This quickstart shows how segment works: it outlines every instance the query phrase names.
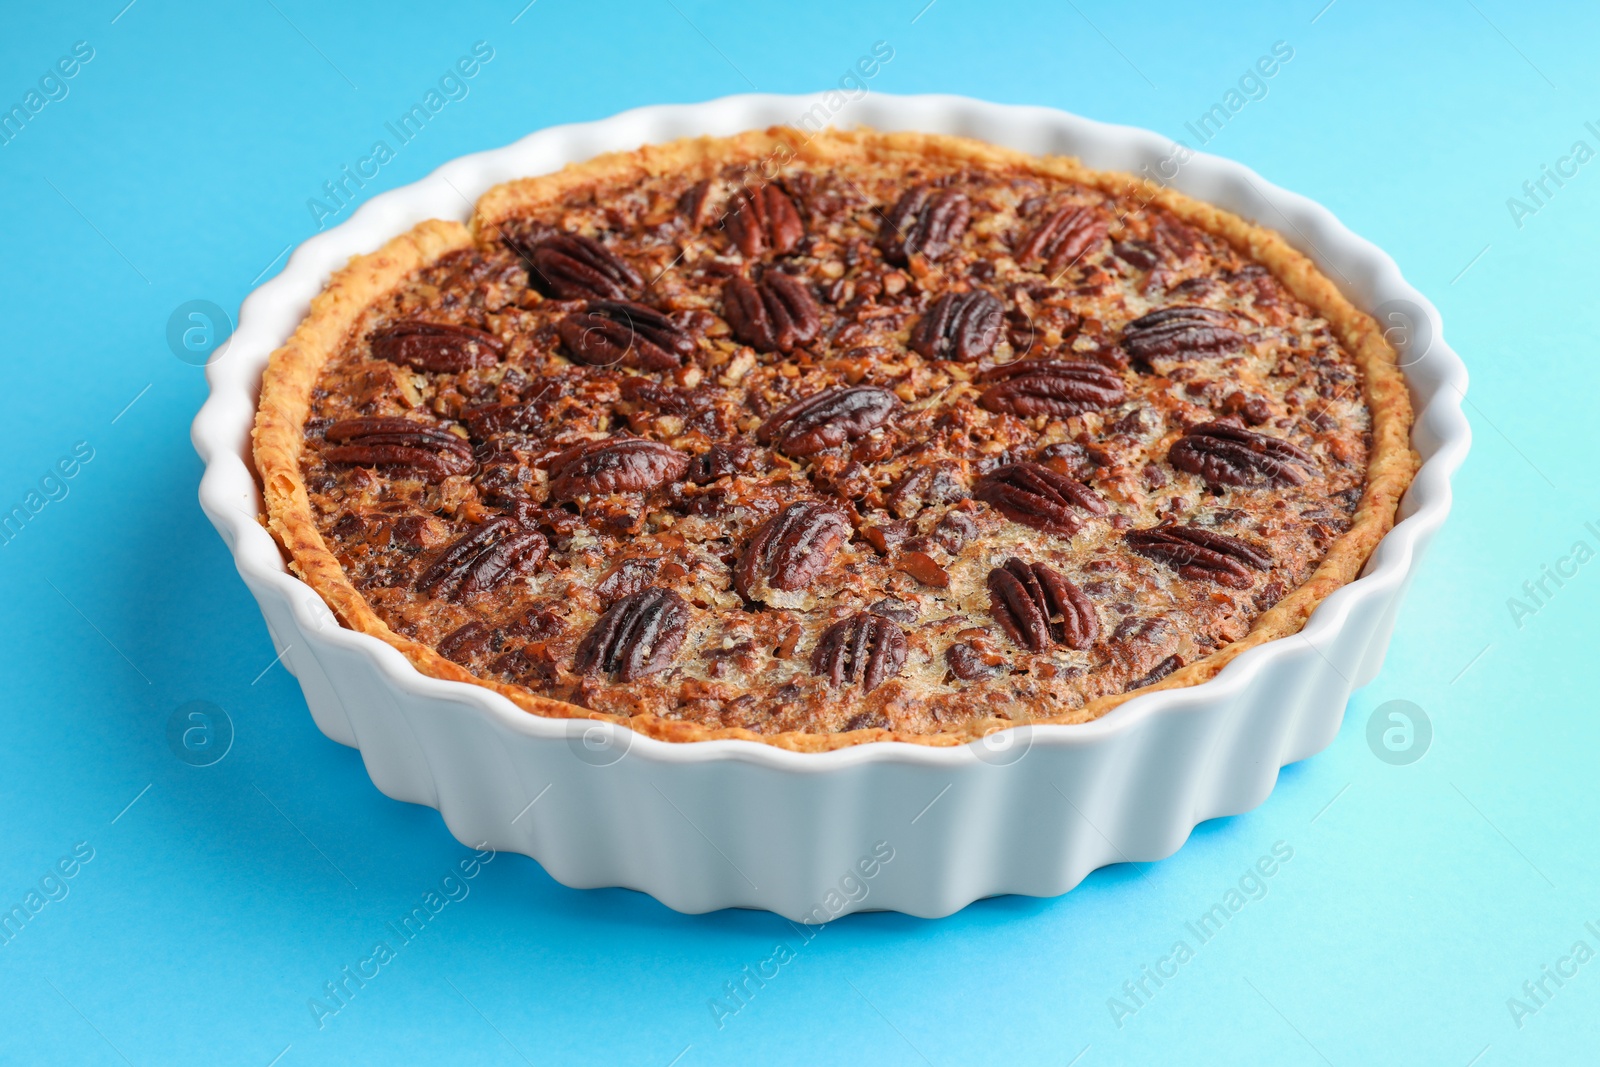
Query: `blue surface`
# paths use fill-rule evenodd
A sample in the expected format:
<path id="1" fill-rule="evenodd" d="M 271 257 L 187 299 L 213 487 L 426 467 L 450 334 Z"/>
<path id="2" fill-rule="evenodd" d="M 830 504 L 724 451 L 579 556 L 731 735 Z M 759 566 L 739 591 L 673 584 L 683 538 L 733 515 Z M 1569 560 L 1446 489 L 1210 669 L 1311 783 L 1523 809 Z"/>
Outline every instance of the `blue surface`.
<path id="1" fill-rule="evenodd" d="M 1201 17 L 1095 1 L 1004 9 L 955 0 L 764 7 L 677 0 L 609 8 L 557 0 L 356 8 L 294 0 L 216 4 L 107 0 L 87 6 L 9 4 L 0 43 L 0 104 L 10 107 L 83 40 L 93 53 L 0 151 L 7 396 L 0 506 L 39 509 L 0 550 L 7 632 L 0 744 L 0 904 L 38 908 L 0 947 L 0 1061 L 90 1064 L 379 1062 L 586 1063 L 1108 1063 L 1471 1064 L 1597 1062 L 1600 960 L 1561 963 L 1579 939 L 1600 951 L 1600 861 L 1593 654 L 1600 562 L 1530 602 L 1522 589 L 1582 542 L 1600 549 L 1594 456 L 1600 160 L 1531 201 L 1520 189 L 1582 141 L 1600 151 L 1596 8 L 1479 0 L 1404 11 L 1362 0 L 1227 4 Z M 1387 250 L 1443 312 L 1449 338 L 1472 367 L 1475 452 L 1457 480 L 1457 508 L 1410 593 L 1382 677 L 1356 697 L 1331 749 L 1288 770 L 1259 811 L 1203 825 L 1171 860 L 1099 871 L 1063 899 L 992 899 L 939 922 L 872 914 L 831 924 L 803 948 L 787 923 L 760 913 L 682 917 L 631 891 L 572 892 L 517 855 L 483 865 L 411 943 L 389 928 L 469 856 L 430 810 L 389 801 L 372 788 L 357 754 L 320 736 L 194 494 L 200 470 L 186 433 L 205 392 L 201 372 L 168 349 L 168 316 L 189 300 L 236 306 L 316 225 L 307 203 L 480 40 L 494 57 L 362 193 L 411 182 L 444 161 L 554 123 L 598 118 L 640 104 L 828 87 L 880 40 L 895 51 L 870 88 L 1050 105 L 1179 137 L 1280 40 L 1294 55 L 1206 146 L 1322 202 Z M 1420 762 L 1390 766 L 1366 742 L 1373 709 L 1400 698 L 1424 708 L 1434 735 Z M 225 708 L 236 735 L 222 760 L 201 768 L 174 757 L 168 719 L 191 700 Z M 1278 842 L 1294 854 L 1204 946 L 1185 929 Z M 798 955 L 720 1028 L 708 1002 L 785 940 Z M 319 1016 L 308 1004 L 382 940 L 399 947 L 338 1011 Z M 1182 938 L 1194 956 L 1136 1002 L 1122 990 Z M 1577 973 L 1533 1000 L 1522 989 L 1546 965 Z"/>

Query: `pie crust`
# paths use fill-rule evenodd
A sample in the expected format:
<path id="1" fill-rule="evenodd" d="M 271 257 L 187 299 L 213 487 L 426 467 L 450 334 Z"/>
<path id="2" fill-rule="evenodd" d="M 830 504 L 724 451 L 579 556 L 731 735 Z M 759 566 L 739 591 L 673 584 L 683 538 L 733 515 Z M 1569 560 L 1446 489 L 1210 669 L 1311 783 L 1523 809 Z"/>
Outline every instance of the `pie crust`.
<path id="1" fill-rule="evenodd" d="M 1127 174 L 1095 172 L 1068 158 L 1030 156 L 971 140 L 933 135 L 830 131 L 816 136 L 783 127 L 726 138 L 700 138 L 599 157 L 550 175 L 507 183 L 484 193 L 469 224 L 427 221 L 336 273 L 286 345 L 274 352 L 264 378 L 253 440 L 267 511 L 264 522 L 288 553 L 290 567 L 323 596 L 347 626 L 387 641 L 427 675 L 490 687 L 529 712 L 550 717 L 603 719 L 625 724 L 642 734 L 671 742 L 740 737 L 798 751 L 821 751 L 880 739 L 952 746 L 1021 722 L 1066 723 L 1090 721 L 1138 693 L 1197 684 L 1212 677 L 1243 650 L 1297 632 L 1322 598 L 1356 577 L 1372 549 L 1393 524 L 1397 506 L 1418 465 L 1409 440 L 1413 412 L 1395 354 L 1374 321 L 1351 305 L 1327 278 L 1276 234 L 1209 205 Z M 861 166 L 889 173 L 999 172 L 1059 189 L 1062 183 L 1105 195 L 1108 204 L 1158 213 L 1219 241 L 1242 259 L 1264 268 L 1289 297 L 1322 322 L 1359 380 L 1359 403 L 1368 423 L 1358 437 L 1366 452 L 1359 493 L 1342 531 L 1325 542 L 1320 559 L 1305 561 L 1306 576 L 1259 612 L 1245 611 L 1249 630 L 1143 686 L 1097 695 L 1063 711 L 1012 699 L 994 714 L 970 714 L 938 729 L 785 729 L 778 732 L 704 722 L 648 709 L 631 715 L 588 708 L 477 674 L 391 626 L 352 580 L 324 534 L 307 480 L 307 424 L 321 400 L 317 392 L 325 371 L 359 336 L 372 308 L 426 268 L 493 238 L 596 187 L 615 189 L 677 175 L 719 174 L 741 164 L 782 170 Z M 973 618 L 973 628 L 996 630 L 994 619 Z M 907 270 L 916 277 L 917 257 L 911 256 Z M 1048 680 L 1036 683 L 1035 692 L 1051 689 Z M 1255 489 L 1270 500 L 1276 488 Z"/>

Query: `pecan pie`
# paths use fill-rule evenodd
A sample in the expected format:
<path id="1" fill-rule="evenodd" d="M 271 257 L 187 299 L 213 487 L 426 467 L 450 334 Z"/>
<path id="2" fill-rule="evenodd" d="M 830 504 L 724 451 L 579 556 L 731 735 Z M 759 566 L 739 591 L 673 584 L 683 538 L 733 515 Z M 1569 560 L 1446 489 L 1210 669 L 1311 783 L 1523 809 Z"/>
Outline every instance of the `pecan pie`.
<path id="1" fill-rule="evenodd" d="M 271 528 L 300 573 L 352 628 L 383 638 L 429 675 L 485 685 L 541 716 L 606 718 L 673 742 L 733 736 L 811 751 L 882 739 L 953 745 L 1016 722 L 1086 722 L 1143 689 L 1203 682 L 1243 649 L 1297 631 L 1320 599 L 1358 574 L 1414 473 L 1410 402 L 1392 350 L 1374 323 L 1278 235 L 1141 179 L 946 136 L 777 130 L 643 148 L 490 189 L 468 224 L 428 221 L 337 273 L 266 373 L 254 439 Z"/>

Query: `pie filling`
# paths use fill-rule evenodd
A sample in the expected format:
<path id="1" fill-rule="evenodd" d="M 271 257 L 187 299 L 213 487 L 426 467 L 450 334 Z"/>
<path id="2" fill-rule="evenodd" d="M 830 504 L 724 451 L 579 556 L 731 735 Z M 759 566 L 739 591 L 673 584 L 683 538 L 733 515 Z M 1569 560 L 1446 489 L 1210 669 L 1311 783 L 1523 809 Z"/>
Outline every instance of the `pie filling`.
<path id="1" fill-rule="evenodd" d="M 1259 262 L 1156 202 L 998 160 L 851 155 L 691 163 L 661 172 L 609 173 L 477 230 L 471 246 L 441 256 L 368 305 L 315 378 L 300 464 L 315 527 L 352 584 L 388 628 L 483 678 L 593 711 L 756 732 L 940 734 L 983 720 L 1069 718 L 1094 700 L 1152 684 L 1244 637 L 1261 614 L 1305 582 L 1355 518 L 1374 444 L 1360 365 L 1329 324 Z"/>

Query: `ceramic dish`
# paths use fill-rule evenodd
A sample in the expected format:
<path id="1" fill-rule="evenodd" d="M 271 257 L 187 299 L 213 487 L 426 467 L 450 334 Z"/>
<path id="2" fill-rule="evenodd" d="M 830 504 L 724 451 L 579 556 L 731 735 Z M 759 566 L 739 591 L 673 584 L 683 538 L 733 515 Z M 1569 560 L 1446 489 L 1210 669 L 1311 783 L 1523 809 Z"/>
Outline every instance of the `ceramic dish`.
<path id="1" fill-rule="evenodd" d="M 1175 850 L 1198 821 L 1253 808 L 1269 792 L 1280 766 L 1319 751 L 1336 733 L 1349 693 L 1376 674 L 1413 563 L 1449 509 L 1448 477 L 1466 451 L 1465 369 L 1443 343 L 1436 314 L 1381 252 L 1350 234 L 1322 208 L 1272 186 L 1239 165 L 1207 156 L 1174 157 L 1174 146 L 1151 133 L 1094 124 L 1059 112 L 940 97 L 894 98 L 872 95 L 839 110 L 825 97 L 741 96 L 694 106 L 643 109 L 597 123 L 542 131 L 507 148 L 454 161 L 421 182 L 376 198 L 343 225 L 304 244 L 282 274 L 247 299 L 235 338 L 208 370 L 213 394 L 193 427 L 196 446 L 207 463 L 201 502 L 228 542 L 323 733 L 360 749 L 374 782 L 390 797 L 437 806 L 458 839 L 531 855 L 566 885 L 638 888 L 685 912 L 746 905 L 816 922 L 865 907 L 939 916 L 999 892 L 1056 895 L 1105 862 L 1157 859 Z M 1016 727 L 955 748 L 877 742 L 829 752 L 792 752 L 741 739 L 668 744 L 606 722 L 533 717 L 490 689 L 425 676 L 379 640 L 340 627 L 317 594 L 288 573 L 276 544 L 256 520 L 262 502 L 248 461 L 248 429 L 266 356 L 287 338 L 326 279 L 348 259 L 429 218 L 463 218 L 486 188 L 611 151 L 687 136 L 813 122 L 821 111 L 837 124 L 971 136 L 1030 153 L 1076 156 L 1091 167 L 1144 174 L 1280 233 L 1381 324 L 1398 349 L 1417 415 L 1412 442 L 1424 465 L 1360 578 L 1327 596 L 1301 632 L 1245 650 L 1209 682 L 1137 696 L 1092 723 Z"/>

